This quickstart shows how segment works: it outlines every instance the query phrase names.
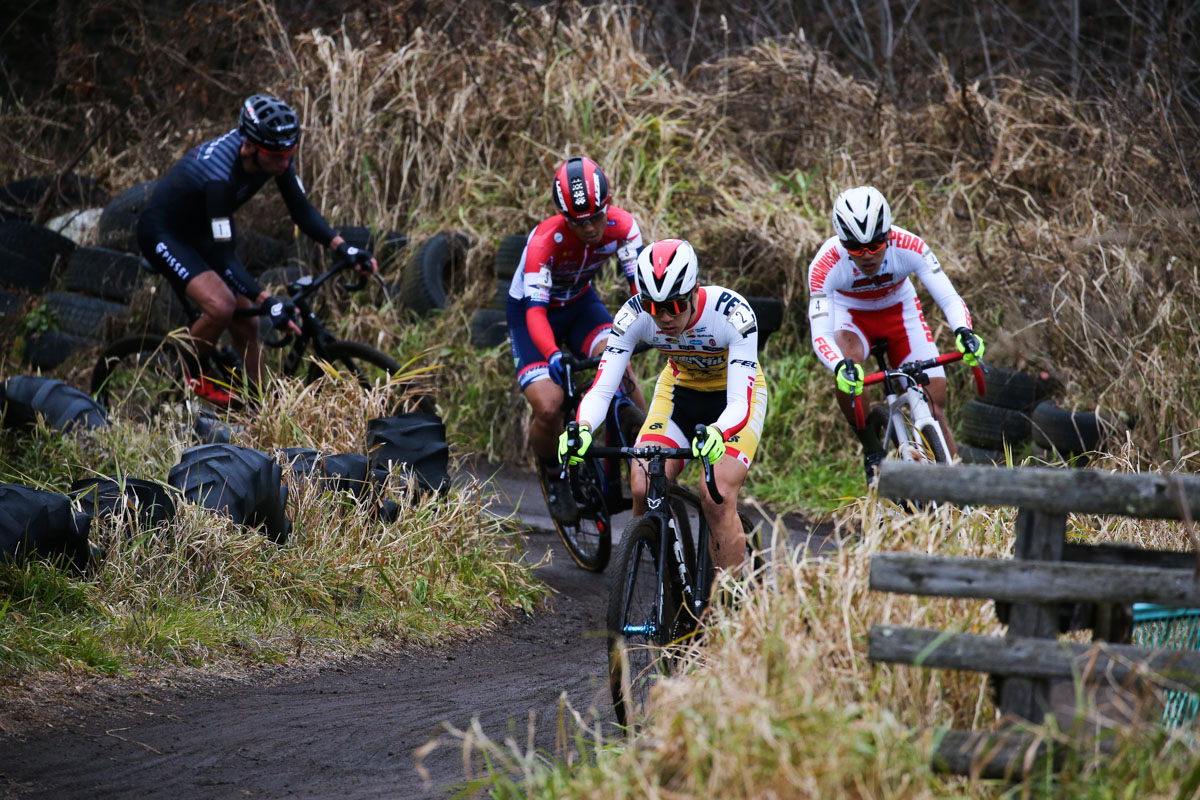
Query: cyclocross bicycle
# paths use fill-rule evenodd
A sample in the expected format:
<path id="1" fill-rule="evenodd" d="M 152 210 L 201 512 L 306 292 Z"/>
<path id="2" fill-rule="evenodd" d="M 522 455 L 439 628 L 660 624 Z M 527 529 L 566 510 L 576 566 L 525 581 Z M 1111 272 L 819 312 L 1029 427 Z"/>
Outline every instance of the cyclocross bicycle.
<path id="1" fill-rule="evenodd" d="M 609 561 L 611 548 L 611 516 L 629 508 L 632 502 L 622 493 L 623 480 L 618 459 L 598 457 L 589 451 L 581 464 L 564 468 L 563 478 L 569 479 L 573 496 L 579 510 L 579 521 L 573 525 L 567 525 L 552 517 L 556 530 L 574 561 L 582 568 L 592 571 L 602 571 Z M 624 391 L 618 391 L 609 405 L 604 426 L 606 444 L 610 446 L 631 446 L 635 441 L 645 414 Z M 596 369 L 600 358 L 576 359 L 565 356 L 566 377 L 563 384 L 564 398 L 561 406 L 564 426 L 573 423 L 579 404 L 591 385 L 591 378 L 576 385 L 576 373 Z M 544 498 L 549 496 L 544 470 L 539 468 L 539 478 Z"/>
<path id="2" fill-rule="evenodd" d="M 619 548 L 618 570 L 611 583 L 607 611 L 609 686 L 618 723 L 628 726 L 637 721 L 653 681 L 670 670 L 672 647 L 692 635 L 710 599 L 715 571 L 708 548 L 709 528 L 696 494 L 667 480 L 666 464 L 669 459 L 693 459 L 691 448 L 637 447 L 601 447 L 593 445 L 588 451 L 599 457 L 644 460 L 648 476 L 647 513 L 632 519 L 625 528 Z M 713 467 L 706 457 L 701 457 L 705 483 L 714 502 L 724 502 L 716 485 Z M 748 538 L 748 549 L 756 553 L 751 524 L 744 515 L 739 514 Z M 697 536 L 693 539 L 689 517 L 693 515 L 698 519 Z M 569 438 L 578 436 L 578 426 L 574 422 L 568 429 Z M 704 436 L 704 425 L 698 425 L 696 435 Z"/>
<path id="3" fill-rule="evenodd" d="M 163 404 L 181 400 L 188 388 L 188 377 L 201 375 L 201 367 L 190 337 L 186 334 L 134 334 L 115 341 L 102 352 L 92 372 L 91 394 L 111 412 L 116 405 L 149 417 Z M 318 290 L 336 275 L 352 266 L 349 262 L 336 264 L 319 277 L 305 276 L 288 284 L 289 298 L 299 311 L 301 334 L 261 342 L 267 348 L 281 348 L 291 345 L 282 362 L 282 373 L 292 377 L 300 372 L 310 351 L 318 359 L 309 363 L 305 377 L 310 382 L 324 374 L 323 361 L 354 376 L 365 386 L 386 383 L 392 375 L 400 374 L 403 368 L 396 360 L 373 347 L 362 343 L 337 339 L 316 316 L 311 301 Z M 222 364 L 229 374 L 229 388 L 240 382 L 240 361 L 230 348 L 221 348 L 214 355 L 213 361 Z M 180 292 L 180 299 L 192 321 L 199 319 L 200 313 Z M 366 286 L 367 276 L 361 274 L 355 282 L 341 284 L 347 290 L 356 291 Z M 235 317 L 262 316 L 265 312 L 259 308 L 247 308 L 234 311 Z"/>
<path id="4" fill-rule="evenodd" d="M 868 425 L 875 427 L 888 450 L 903 461 L 949 463 L 949 449 L 939 422 L 933 414 L 926 388 L 930 380 L 926 373 L 928 369 L 963 360 L 960 352 L 942 354 L 932 359 L 906 363 L 894 369 L 889 368 L 886 354 L 887 342 L 874 342 L 871 351 L 882 370 L 863 377 L 864 386 L 885 383 L 886 406 L 874 406 L 869 414 L 864 414 L 862 395 L 854 397 L 855 422 L 860 430 Z M 982 395 L 987 392 L 982 366 L 973 366 L 977 394 Z"/>

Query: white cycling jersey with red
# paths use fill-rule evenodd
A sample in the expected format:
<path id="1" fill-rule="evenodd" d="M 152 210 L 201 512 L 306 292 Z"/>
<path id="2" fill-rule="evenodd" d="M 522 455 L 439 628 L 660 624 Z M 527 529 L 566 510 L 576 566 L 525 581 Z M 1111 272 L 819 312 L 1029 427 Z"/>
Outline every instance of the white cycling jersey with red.
<path id="1" fill-rule="evenodd" d="M 832 237 L 824 243 L 811 263 L 808 271 L 810 332 L 814 349 L 821 361 L 831 370 L 844 358 L 834 340 L 834 329 L 847 325 L 843 318 L 870 316 L 869 312 L 883 312 L 897 308 L 920 316 L 920 305 L 910 276 L 916 274 L 941 309 L 952 329 L 971 326 L 969 311 L 929 247 L 920 237 L 897 226 L 892 226 L 884 261 L 876 275 L 866 276 L 853 262 L 837 237 Z M 919 324 L 927 331 L 922 317 Z"/>
<path id="2" fill-rule="evenodd" d="M 643 310 L 639 296 L 631 297 L 616 314 L 609 339 L 592 387 L 578 406 L 577 420 L 594 428 L 603 420 L 610 401 L 619 384 L 634 348 L 640 341 L 648 343 L 668 356 L 668 369 L 673 371 L 676 385 L 701 391 L 726 391 L 726 407 L 714 423 L 727 440 L 743 428 L 749 419 L 755 381 L 760 372 L 757 360 L 758 346 L 757 321 L 753 310 L 741 295 L 729 289 L 714 285 L 698 288 L 696 316 L 679 337 L 664 336 L 651 314 Z"/>
<path id="3" fill-rule="evenodd" d="M 574 234 L 563 216 L 556 214 L 539 223 L 529 235 L 523 255 L 510 285 L 509 296 L 515 299 L 527 299 L 529 303 L 558 307 L 568 303 L 586 291 L 592 279 L 607 260 L 615 256 L 627 280 L 632 284 L 637 256 L 643 244 L 640 227 L 628 211 L 609 205 L 605 232 L 599 243 L 591 247 L 585 244 Z"/>

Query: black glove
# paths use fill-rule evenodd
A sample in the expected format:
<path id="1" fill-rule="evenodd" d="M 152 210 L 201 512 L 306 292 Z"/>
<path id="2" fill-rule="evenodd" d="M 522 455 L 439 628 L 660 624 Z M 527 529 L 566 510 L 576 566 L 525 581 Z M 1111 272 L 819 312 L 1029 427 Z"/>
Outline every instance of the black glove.
<path id="1" fill-rule="evenodd" d="M 289 322 L 298 321 L 297 307 L 289 300 L 283 300 L 270 296 L 263 303 L 261 307 L 275 329 L 282 331 L 287 330 Z"/>
<path id="2" fill-rule="evenodd" d="M 373 258 L 373 254 L 369 251 L 364 249 L 360 249 L 351 245 L 344 240 L 337 246 L 336 251 L 342 258 L 358 267 L 365 266 L 369 267 Z"/>

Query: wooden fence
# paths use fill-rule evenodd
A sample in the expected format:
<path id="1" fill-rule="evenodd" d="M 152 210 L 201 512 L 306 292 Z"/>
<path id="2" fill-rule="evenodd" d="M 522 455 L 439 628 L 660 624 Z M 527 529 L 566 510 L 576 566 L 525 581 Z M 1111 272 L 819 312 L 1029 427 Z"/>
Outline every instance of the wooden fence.
<path id="1" fill-rule="evenodd" d="M 881 470 L 878 493 L 890 499 L 1017 507 L 1013 560 L 954 558 L 898 553 L 874 554 L 870 568 L 870 589 L 885 592 L 996 600 L 999 609 L 1008 604 L 1006 637 L 994 637 L 883 625 L 872 626 L 869 636 L 869 658 L 875 661 L 984 672 L 1001 677 L 999 703 L 1002 714 L 1038 724 L 1050 710 L 1051 681 L 1103 675 L 1107 681 L 1151 680 L 1200 691 L 1200 653 L 1174 649 L 1150 649 L 1118 643 L 1128 637 L 1128 607 L 1136 602 L 1200 608 L 1200 553 L 1150 550 L 1120 545 L 1084 545 L 1065 542 L 1067 516 L 1070 512 L 1151 519 L 1193 520 L 1200 516 L 1200 476 L 1114 473 L 1029 467 L 1013 469 L 973 466 L 924 465 L 887 460 Z M 973 768 L 985 777 L 1013 776 L 1041 744 L 1017 731 L 990 732 L 950 731 L 937 745 L 936 764 L 947 771 L 964 774 Z M 1084 626 L 1093 629 L 1093 644 L 1058 642 L 1064 604 L 1094 604 Z"/>

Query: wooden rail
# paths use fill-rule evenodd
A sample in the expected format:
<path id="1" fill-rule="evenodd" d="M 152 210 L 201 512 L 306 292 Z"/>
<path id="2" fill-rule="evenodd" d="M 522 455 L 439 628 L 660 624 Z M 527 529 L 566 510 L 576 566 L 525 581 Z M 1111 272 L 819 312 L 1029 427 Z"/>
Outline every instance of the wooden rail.
<path id="1" fill-rule="evenodd" d="M 931 556 L 903 553 L 881 553 L 871 558 L 869 584 L 872 591 L 1034 603 L 1087 602 L 1129 603 L 1143 602 L 1182 607 L 1200 607 L 1200 585 L 1196 582 L 1194 570 L 1053 561 L 979 559 Z"/>
<path id="2" fill-rule="evenodd" d="M 1200 476 L 1180 474 L 1168 476 L 1144 473 L 1130 474 L 1034 467 L 1008 468 L 919 464 L 888 460 L 881 465 L 878 494 L 893 499 L 923 500 L 983 506 L 1006 506 L 1053 513 L 1077 512 L 1138 518 L 1183 519 L 1182 509 L 1186 507 L 1189 519 L 1200 519 Z"/>

